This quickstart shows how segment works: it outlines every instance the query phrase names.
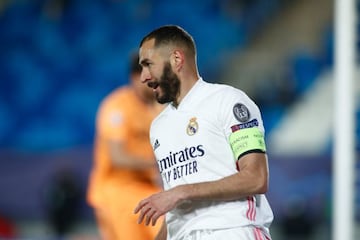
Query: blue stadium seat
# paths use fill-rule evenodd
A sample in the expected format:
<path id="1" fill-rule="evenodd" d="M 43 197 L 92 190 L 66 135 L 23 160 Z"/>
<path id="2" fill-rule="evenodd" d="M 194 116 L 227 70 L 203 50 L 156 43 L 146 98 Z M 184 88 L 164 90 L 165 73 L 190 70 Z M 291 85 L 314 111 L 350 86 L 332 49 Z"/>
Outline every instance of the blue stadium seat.
<path id="1" fill-rule="evenodd" d="M 32 119 L 23 127 L 19 129 L 17 134 L 13 139 L 12 146 L 13 148 L 25 151 L 36 151 L 43 152 L 66 148 L 70 148 L 81 143 L 80 141 L 81 137 L 78 130 L 76 126 L 60 119 Z"/>
<path id="2" fill-rule="evenodd" d="M 299 95 L 300 95 L 306 91 L 311 85 L 315 80 L 317 76 L 321 73 L 322 69 L 322 63 L 317 57 L 310 54 L 305 51 L 300 51 L 299 53 L 295 54 L 295 55 L 292 60 L 292 68 L 294 79 L 296 83 L 296 90 Z"/>
<path id="3" fill-rule="evenodd" d="M 78 143 L 88 144 L 93 132 L 93 121 L 96 109 L 102 97 L 116 87 L 127 83 L 127 58 L 130 52 L 137 49 L 141 37 L 149 30 L 164 24 L 179 24 L 189 31 L 200 44 L 198 45 L 199 67 L 203 77 L 210 81 L 217 81 L 217 75 L 225 57 L 224 52 L 243 46 L 246 42 L 248 32 L 242 21 L 235 23 L 222 7 L 223 2 L 212 0 L 196 2 L 188 0 L 178 2 L 138 0 L 134 1 L 93 1 L 80 0 L 69 1 L 59 19 L 50 19 L 44 11 L 44 1 L 14 1 L 0 16 L 0 63 L 4 63 L 0 68 L 1 90 L 2 98 L 8 101 L 6 105 L 11 104 L 11 111 L 16 113 L 19 129 L 13 139 L 7 138 L 4 142 L 24 147 L 29 140 L 29 148 L 40 146 L 40 141 L 46 139 L 46 134 L 60 139 L 59 146 Z M 253 12 L 259 11 L 255 18 L 260 17 L 268 11 L 273 11 L 266 1 L 258 0 L 254 5 Z M 71 125 L 80 126 L 78 134 L 71 133 L 72 129 Z M 5 111 L 1 117 L 13 116 Z M 59 125 L 58 129 L 63 129 L 63 133 L 52 128 Z M 34 142 L 30 141 L 30 135 L 34 134 Z M 56 145 L 56 142 L 49 142 L 48 145 Z M 270 1 L 276 4 L 277 0 Z M 9 122 L 4 120 L 3 125 Z M 215 35 L 222 36 L 218 39 Z"/>
<path id="4" fill-rule="evenodd" d="M 0 98 L 0 147 L 2 147 L 6 146 L 6 141 L 9 137 L 9 136 L 15 132 L 16 128 L 15 124 L 13 123 L 16 123 L 16 117 L 14 116 L 13 109 L 7 104 L 6 104 L 4 100 Z"/>

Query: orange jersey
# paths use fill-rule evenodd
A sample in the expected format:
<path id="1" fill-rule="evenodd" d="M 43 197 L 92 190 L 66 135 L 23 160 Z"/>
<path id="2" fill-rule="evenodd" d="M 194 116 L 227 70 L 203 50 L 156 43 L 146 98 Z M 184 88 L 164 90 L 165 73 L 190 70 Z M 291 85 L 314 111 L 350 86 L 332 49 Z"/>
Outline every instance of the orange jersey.
<path id="1" fill-rule="evenodd" d="M 122 142 L 121 143 L 127 153 L 149 161 L 154 161 L 153 151 L 149 139 L 149 130 L 151 122 L 159 111 L 150 108 L 141 101 L 135 94 L 131 87 L 123 87 L 115 90 L 103 100 L 98 110 L 96 122 L 96 133 L 94 153 L 94 166 L 90 176 L 90 180 L 87 199 L 90 205 L 97 207 L 108 203 L 109 193 L 109 186 L 117 188 L 123 185 L 128 188 L 134 185 L 145 183 L 150 184 L 152 179 L 151 175 L 155 174 L 148 171 L 137 171 L 113 166 L 110 155 L 110 150 L 108 144 L 109 140 Z M 116 196 L 119 191 L 111 191 L 114 198 L 124 198 L 124 194 L 122 191 L 122 196 Z M 108 190 L 108 193 L 103 193 Z"/>

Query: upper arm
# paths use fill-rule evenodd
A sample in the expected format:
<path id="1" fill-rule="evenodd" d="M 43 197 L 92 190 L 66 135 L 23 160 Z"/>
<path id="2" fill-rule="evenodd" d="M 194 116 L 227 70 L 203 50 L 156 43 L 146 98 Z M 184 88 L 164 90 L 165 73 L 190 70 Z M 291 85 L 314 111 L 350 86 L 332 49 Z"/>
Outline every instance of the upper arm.
<path id="1" fill-rule="evenodd" d="M 240 158 L 237 162 L 237 167 L 239 172 L 242 171 L 247 170 L 252 173 L 256 173 L 257 176 L 261 176 L 265 178 L 269 177 L 268 176 L 268 164 L 267 157 L 265 153 L 249 153 Z"/>
<path id="2" fill-rule="evenodd" d="M 126 116 L 126 112 L 124 108 L 115 104 L 111 101 L 104 101 L 100 107 L 97 114 L 96 125 L 96 129 L 97 135 L 103 139 L 114 141 L 123 141 L 126 137 L 127 131 Z"/>
<path id="3" fill-rule="evenodd" d="M 96 124 L 96 132 L 97 138 L 101 139 L 106 146 L 108 150 L 111 157 L 110 158 L 113 163 L 116 163 L 115 160 L 120 158 L 123 154 L 124 143 L 127 137 L 128 133 L 128 129 L 126 109 L 122 106 L 117 103 L 117 98 L 114 98 L 114 95 L 109 95 L 102 103 L 99 108 L 97 113 Z"/>
<path id="4" fill-rule="evenodd" d="M 114 160 L 121 159 L 126 154 L 123 149 L 124 147 L 122 141 L 118 140 L 108 140 L 107 142 L 109 151 L 110 153 L 111 159 L 113 163 L 117 163 L 118 162 Z"/>
<path id="5" fill-rule="evenodd" d="M 240 91 L 234 91 L 229 96 L 226 101 L 223 102 L 223 108 L 222 119 L 223 127 L 233 154 L 237 169 L 241 177 L 242 178 L 246 178 L 252 182 L 260 192 L 266 192 L 268 185 L 268 174 L 269 176 L 265 139 L 265 132 L 260 111 L 256 104 L 244 93 Z"/>
<path id="6" fill-rule="evenodd" d="M 256 104 L 244 93 L 240 91 L 233 90 L 228 92 L 227 91 L 227 96 L 222 103 L 220 109 L 222 109 L 219 115 L 224 133 L 233 152 L 234 158 L 234 162 L 246 155 L 253 153 L 266 153 L 265 135 L 264 137 L 265 132 L 260 111 Z"/>
<path id="7" fill-rule="evenodd" d="M 269 173 L 268 166 L 267 157 L 265 153 L 249 153 L 240 158 L 237 162 L 237 166 L 239 173 L 243 176 L 244 176 L 254 183 L 256 183 L 258 193 L 263 193 L 267 192 L 269 183 L 268 184 L 269 177 Z"/>

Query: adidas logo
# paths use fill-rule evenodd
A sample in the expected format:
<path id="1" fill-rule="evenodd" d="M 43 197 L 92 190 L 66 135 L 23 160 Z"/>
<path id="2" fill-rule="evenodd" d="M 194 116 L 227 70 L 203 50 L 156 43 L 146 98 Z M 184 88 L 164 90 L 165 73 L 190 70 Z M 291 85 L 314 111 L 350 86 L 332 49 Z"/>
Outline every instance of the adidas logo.
<path id="1" fill-rule="evenodd" d="M 156 139 L 154 144 L 153 149 L 156 150 L 160 145 L 160 144 L 158 140 L 159 139 Z"/>

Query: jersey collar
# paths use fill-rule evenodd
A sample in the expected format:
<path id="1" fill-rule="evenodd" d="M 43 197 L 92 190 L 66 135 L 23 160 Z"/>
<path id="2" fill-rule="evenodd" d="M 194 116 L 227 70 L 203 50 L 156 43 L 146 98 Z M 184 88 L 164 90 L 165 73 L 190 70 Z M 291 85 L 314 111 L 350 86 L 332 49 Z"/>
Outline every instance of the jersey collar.
<path id="1" fill-rule="evenodd" d="M 202 87 L 205 83 L 205 81 L 200 77 L 192 87 L 189 91 L 184 97 L 177 108 L 178 110 L 183 109 L 190 104 L 192 105 L 196 99 L 197 98 L 198 98 L 200 93 L 199 92 L 202 88 Z M 172 108 L 177 109 L 172 105 L 171 103 Z"/>

